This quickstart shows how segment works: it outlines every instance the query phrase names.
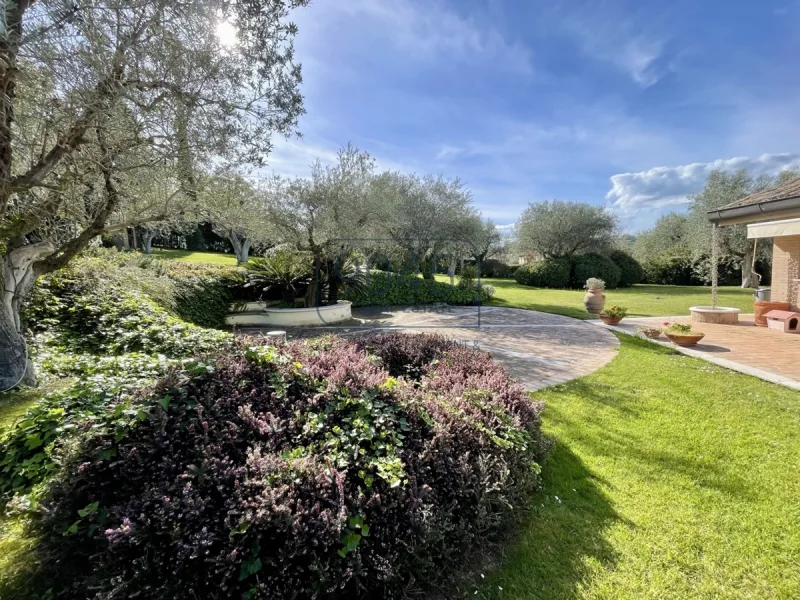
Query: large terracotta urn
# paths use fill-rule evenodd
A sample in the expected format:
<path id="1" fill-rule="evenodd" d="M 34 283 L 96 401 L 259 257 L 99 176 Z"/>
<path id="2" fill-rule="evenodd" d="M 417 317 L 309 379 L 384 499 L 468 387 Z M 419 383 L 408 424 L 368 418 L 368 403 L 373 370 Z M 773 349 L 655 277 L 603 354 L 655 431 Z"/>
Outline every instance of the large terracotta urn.
<path id="1" fill-rule="evenodd" d="M 602 289 L 598 288 L 589 288 L 584 297 L 584 305 L 587 311 L 591 314 L 598 314 L 603 311 L 605 303 L 605 296 Z"/>

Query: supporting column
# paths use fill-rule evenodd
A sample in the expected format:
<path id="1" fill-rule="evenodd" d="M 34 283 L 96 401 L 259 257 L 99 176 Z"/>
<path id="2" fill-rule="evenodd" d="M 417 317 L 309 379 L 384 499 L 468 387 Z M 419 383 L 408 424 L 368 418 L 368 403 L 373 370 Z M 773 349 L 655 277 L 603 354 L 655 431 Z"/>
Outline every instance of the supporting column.
<path id="1" fill-rule="evenodd" d="M 718 226 L 716 223 L 712 223 L 712 241 L 711 264 L 712 305 L 713 309 L 717 307 L 718 285 L 718 273 L 719 251 L 719 243 Z"/>

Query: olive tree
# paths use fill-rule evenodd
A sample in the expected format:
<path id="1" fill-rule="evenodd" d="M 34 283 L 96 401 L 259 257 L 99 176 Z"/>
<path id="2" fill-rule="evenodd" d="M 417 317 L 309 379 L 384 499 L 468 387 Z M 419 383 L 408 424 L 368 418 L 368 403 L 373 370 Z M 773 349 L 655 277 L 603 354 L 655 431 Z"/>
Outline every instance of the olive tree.
<path id="1" fill-rule="evenodd" d="M 423 177 L 413 174 L 385 172 L 376 179 L 374 190 L 383 215 L 377 225 L 380 230 L 411 258 L 414 268 L 421 265 L 424 278 L 433 278 L 433 270 L 429 267 L 435 257 L 443 254 L 451 256 L 451 266 L 455 257 L 472 254 L 475 247 L 474 238 L 479 217 L 472 203 L 472 195 L 460 180 L 428 175 Z"/>
<path id="2" fill-rule="evenodd" d="M 183 195 L 196 200 L 195 163 L 215 157 L 235 163 L 263 163 L 274 133 L 292 134 L 302 107 L 299 66 L 294 63 L 292 41 L 297 28 L 286 20 L 290 9 L 307 4 L 307 0 L 100 0 L 92 3 L 57 0 L 9 0 L 0 8 L 0 284 L 0 390 L 34 377 L 27 361 L 19 311 L 37 276 L 63 267 L 95 237 L 114 228 L 141 225 L 142 214 L 124 208 L 132 194 L 126 192 L 132 180 L 145 177 L 153 161 L 173 160 Z M 238 32 L 235 40 L 224 43 L 216 34 L 223 20 Z"/>
<path id="3" fill-rule="evenodd" d="M 369 154 L 349 145 L 339 150 L 335 164 L 326 166 L 317 161 L 312 165 L 309 177 L 290 180 L 274 177 L 265 182 L 264 187 L 267 199 L 268 217 L 276 232 L 277 240 L 290 245 L 298 250 L 310 252 L 314 259 L 317 274 L 325 274 L 328 288 L 327 303 L 336 303 L 341 282 L 341 265 L 351 254 L 370 226 L 372 217 L 376 216 L 370 188 L 375 163 Z M 315 305 L 323 300 L 316 279 L 309 292 L 307 299 Z"/>
<path id="4" fill-rule="evenodd" d="M 243 264 L 248 261 L 250 251 L 254 244 L 267 244 L 273 236 L 270 228 L 265 197 L 255 186 L 241 174 L 228 170 L 210 176 L 202 177 L 198 189 L 198 211 L 202 220 L 209 222 L 217 235 L 227 238 L 233 247 L 238 263 Z"/>
<path id="5" fill-rule="evenodd" d="M 520 253 L 546 258 L 570 258 L 576 255 L 591 252 L 606 252 L 612 247 L 617 227 L 616 217 L 602 207 L 594 206 L 589 204 L 554 200 L 529 204 L 518 221 L 516 235 Z"/>

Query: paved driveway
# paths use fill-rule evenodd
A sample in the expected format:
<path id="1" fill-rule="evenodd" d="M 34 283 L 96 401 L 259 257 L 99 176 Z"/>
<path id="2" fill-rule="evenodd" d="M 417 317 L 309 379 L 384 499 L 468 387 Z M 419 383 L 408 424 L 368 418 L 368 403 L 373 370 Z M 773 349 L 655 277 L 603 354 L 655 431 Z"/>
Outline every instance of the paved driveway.
<path id="1" fill-rule="evenodd" d="M 489 352 L 529 391 L 563 382 L 588 374 L 609 362 L 617 353 L 619 342 L 611 332 L 572 318 L 540 312 L 498 307 L 465 307 L 436 306 L 384 309 L 354 309 L 354 321 L 342 326 L 288 330 L 289 337 L 305 337 L 330 332 L 345 335 L 356 335 L 376 330 L 397 329 L 408 332 L 441 333 Z M 258 329 L 242 329 L 243 333 L 259 333 Z"/>

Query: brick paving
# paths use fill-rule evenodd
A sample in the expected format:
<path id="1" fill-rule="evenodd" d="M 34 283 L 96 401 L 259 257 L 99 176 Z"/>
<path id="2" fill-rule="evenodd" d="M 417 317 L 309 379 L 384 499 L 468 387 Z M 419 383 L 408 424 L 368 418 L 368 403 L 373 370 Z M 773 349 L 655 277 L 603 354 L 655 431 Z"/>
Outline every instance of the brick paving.
<path id="1" fill-rule="evenodd" d="M 617 338 L 607 330 L 593 326 L 586 322 L 558 315 L 519 309 L 495 307 L 463 307 L 436 306 L 384 309 L 355 309 L 353 322 L 333 327 L 291 329 L 287 331 L 289 337 L 306 337 L 329 333 L 345 335 L 357 335 L 379 330 L 393 329 L 413 333 L 439 333 L 489 352 L 529 391 L 561 383 L 586 375 L 603 366 L 616 356 L 619 344 Z M 240 332 L 252 334 L 265 330 L 254 328 L 244 328 Z"/>
<path id="2" fill-rule="evenodd" d="M 790 334 L 774 331 L 753 325 L 753 315 L 740 315 L 739 323 L 735 325 L 724 325 L 693 322 L 690 317 L 663 317 L 626 319 L 616 327 L 632 334 L 638 325 L 661 326 L 664 321 L 692 324 L 694 330 L 707 334 L 697 346 L 691 347 L 691 355 L 706 359 L 725 366 L 800 389 L 800 334 Z M 663 343 L 669 344 L 668 340 L 661 338 Z"/>

